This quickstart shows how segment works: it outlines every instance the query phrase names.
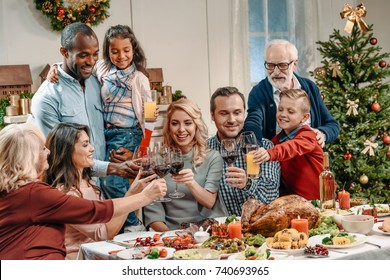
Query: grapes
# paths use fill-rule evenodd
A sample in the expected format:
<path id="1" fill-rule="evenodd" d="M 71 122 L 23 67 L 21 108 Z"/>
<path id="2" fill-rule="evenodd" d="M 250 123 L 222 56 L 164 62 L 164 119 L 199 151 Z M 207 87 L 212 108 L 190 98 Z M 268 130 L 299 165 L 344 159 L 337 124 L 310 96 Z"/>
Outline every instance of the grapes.
<path id="1" fill-rule="evenodd" d="M 307 246 L 304 251 L 304 254 L 319 255 L 328 255 L 329 253 L 328 249 L 324 246 L 319 244 L 317 244 L 313 247 L 314 246 Z"/>

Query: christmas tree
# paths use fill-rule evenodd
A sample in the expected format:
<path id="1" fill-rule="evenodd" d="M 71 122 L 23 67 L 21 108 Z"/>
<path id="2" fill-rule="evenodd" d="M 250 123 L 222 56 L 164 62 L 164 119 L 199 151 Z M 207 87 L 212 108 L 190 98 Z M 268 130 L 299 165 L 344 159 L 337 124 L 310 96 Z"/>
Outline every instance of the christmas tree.
<path id="1" fill-rule="evenodd" d="M 355 197 L 366 197 L 370 199 L 370 203 L 390 203 L 390 138 L 389 134 L 390 90 L 389 82 L 390 72 L 386 59 L 390 58 L 390 53 L 382 53 L 377 40 L 373 34 L 373 25 L 367 26 L 360 16 L 354 13 L 354 17 L 349 17 L 346 27 L 346 34 L 342 35 L 339 30 L 334 30 L 328 42 L 317 42 L 319 50 L 323 58 L 321 62 L 323 65 L 311 72 L 322 93 L 324 101 L 332 115 L 340 123 L 340 133 L 338 139 L 333 143 L 326 145 L 325 149 L 331 154 L 331 168 L 335 175 L 338 188 L 347 190 Z"/>

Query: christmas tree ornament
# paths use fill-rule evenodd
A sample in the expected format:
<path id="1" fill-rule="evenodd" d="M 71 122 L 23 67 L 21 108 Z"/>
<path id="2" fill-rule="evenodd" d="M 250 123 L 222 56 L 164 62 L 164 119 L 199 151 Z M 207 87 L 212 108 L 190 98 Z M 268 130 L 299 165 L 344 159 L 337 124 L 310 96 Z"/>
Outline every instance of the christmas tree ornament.
<path id="1" fill-rule="evenodd" d="M 340 15 L 342 19 L 347 18 L 347 21 L 345 26 L 344 29 L 347 33 L 351 33 L 352 31 L 353 26 L 356 22 L 360 30 L 364 33 L 368 32 L 368 28 L 367 24 L 363 21 L 362 17 L 365 17 L 367 13 L 365 7 L 363 3 L 361 3 L 354 9 L 348 4 L 344 4 L 343 10 L 340 14 Z"/>
<path id="2" fill-rule="evenodd" d="M 357 111 L 359 100 L 359 99 L 354 100 L 356 101 L 347 100 L 347 106 L 348 110 L 346 114 L 347 115 L 349 116 L 352 112 L 353 114 L 354 115 L 358 115 L 358 111 Z"/>
<path id="3" fill-rule="evenodd" d="M 376 112 L 378 112 L 380 109 L 380 104 L 376 101 L 371 105 L 371 109 Z"/>
<path id="4" fill-rule="evenodd" d="M 386 134 L 383 138 L 383 140 L 382 138 L 383 143 L 388 144 L 390 144 L 390 136 Z"/>
<path id="5" fill-rule="evenodd" d="M 387 62 L 383 60 L 381 60 L 380 62 L 379 60 L 379 65 L 381 68 L 385 68 L 387 66 Z"/>
<path id="6" fill-rule="evenodd" d="M 389 149 L 386 153 L 387 158 L 390 158 L 390 147 Z"/>
<path id="7" fill-rule="evenodd" d="M 369 179 L 364 173 L 361 177 L 360 175 L 359 182 L 364 185 L 368 183 Z"/>
<path id="8" fill-rule="evenodd" d="M 370 39 L 370 44 L 372 45 L 376 45 L 377 43 L 377 38 L 373 37 Z"/>
<path id="9" fill-rule="evenodd" d="M 316 77 L 322 78 L 326 77 L 326 68 L 324 67 L 318 67 L 314 69 L 314 73 Z"/>
<path id="10" fill-rule="evenodd" d="M 324 94 L 321 93 L 321 97 L 323 101 L 325 98 Z"/>
<path id="11" fill-rule="evenodd" d="M 337 75 L 341 77 L 342 75 L 341 71 L 340 70 L 341 66 L 340 68 L 340 62 L 338 61 L 334 62 L 336 63 L 331 63 L 330 66 L 330 68 L 332 72 L 332 77 L 336 77 Z"/>
<path id="12" fill-rule="evenodd" d="M 366 154 L 368 151 L 370 156 L 374 156 L 375 152 L 374 154 L 374 149 L 378 147 L 378 143 L 375 143 L 367 139 L 364 143 L 365 147 L 366 146 L 361 153 Z"/>
<path id="13" fill-rule="evenodd" d="M 345 156 L 343 156 L 345 160 L 351 160 L 352 158 L 352 153 L 351 155 L 349 151 L 348 150 L 346 154 L 343 155 Z"/>

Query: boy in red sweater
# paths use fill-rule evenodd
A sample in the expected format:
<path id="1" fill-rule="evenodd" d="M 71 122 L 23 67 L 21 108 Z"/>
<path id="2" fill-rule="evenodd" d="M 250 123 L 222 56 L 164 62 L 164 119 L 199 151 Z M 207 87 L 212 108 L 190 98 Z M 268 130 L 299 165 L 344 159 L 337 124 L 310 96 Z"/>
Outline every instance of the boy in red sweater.
<path id="1" fill-rule="evenodd" d="M 310 117 L 310 100 L 306 92 L 300 89 L 283 90 L 280 94 L 280 101 L 277 112 L 276 117 L 278 125 L 282 131 L 271 140 L 276 145 L 268 150 L 260 147 L 256 152 L 254 162 L 259 164 L 268 161 L 280 161 L 281 171 L 280 196 L 291 194 L 297 194 L 309 200 L 320 199 L 319 184 L 319 176 L 323 169 L 323 152 L 322 147 L 318 143 L 315 132 L 306 124 Z"/>

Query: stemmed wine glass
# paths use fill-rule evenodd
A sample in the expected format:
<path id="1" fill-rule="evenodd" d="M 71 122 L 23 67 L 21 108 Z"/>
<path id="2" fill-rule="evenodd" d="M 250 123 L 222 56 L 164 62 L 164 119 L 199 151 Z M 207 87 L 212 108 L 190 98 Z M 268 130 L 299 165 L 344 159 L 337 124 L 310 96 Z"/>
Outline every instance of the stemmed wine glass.
<path id="1" fill-rule="evenodd" d="M 183 169 L 184 165 L 182 154 L 181 150 L 178 148 L 171 148 L 171 166 L 170 173 L 175 175 L 177 174 Z M 175 187 L 175 191 L 169 194 L 169 197 L 177 199 L 179 198 L 183 198 L 185 195 L 183 192 L 178 190 L 178 185 L 176 182 Z"/>
<path id="2" fill-rule="evenodd" d="M 221 142 L 221 150 L 220 152 L 222 157 L 229 167 L 232 167 L 238 156 L 237 143 L 235 139 L 233 138 L 226 138 L 228 139 L 223 139 Z"/>
<path id="3" fill-rule="evenodd" d="M 255 134 L 251 131 L 247 131 L 240 134 L 239 140 L 240 146 L 245 156 L 247 177 L 251 179 L 255 179 L 259 177 L 260 171 L 260 166 L 252 161 L 255 159 L 253 154 L 258 148 L 258 143 Z"/>
<path id="4" fill-rule="evenodd" d="M 247 149 L 248 145 L 250 147 L 256 147 L 256 149 L 258 145 L 256 137 L 254 133 L 255 132 L 249 131 L 244 131 L 246 132 L 242 132 L 239 137 L 239 144 L 242 150 L 245 155 L 248 153 Z"/>
<path id="5" fill-rule="evenodd" d="M 158 143 L 155 143 L 152 155 L 151 161 L 151 165 L 153 170 L 159 177 L 160 178 L 164 178 L 170 171 L 171 167 L 170 150 L 168 146 L 164 145 L 160 142 L 156 142 Z M 166 197 L 162 197 L 159 199 L 155 201 L 160 202 L 170 202 L 171 200 L 172 199 Z"/>
<path id="6" fill-rule="evenodd" d="M 153 172 L 150 167 L 151 165 L 151 151 L 149 147 L 137 147 L 134 152 L 133 155 L 133 161 L 136 165 L 140 166 L 140 171 L 138 172 L 142 172 L 140 178 L 145 178 L 153 174 Z"/>

